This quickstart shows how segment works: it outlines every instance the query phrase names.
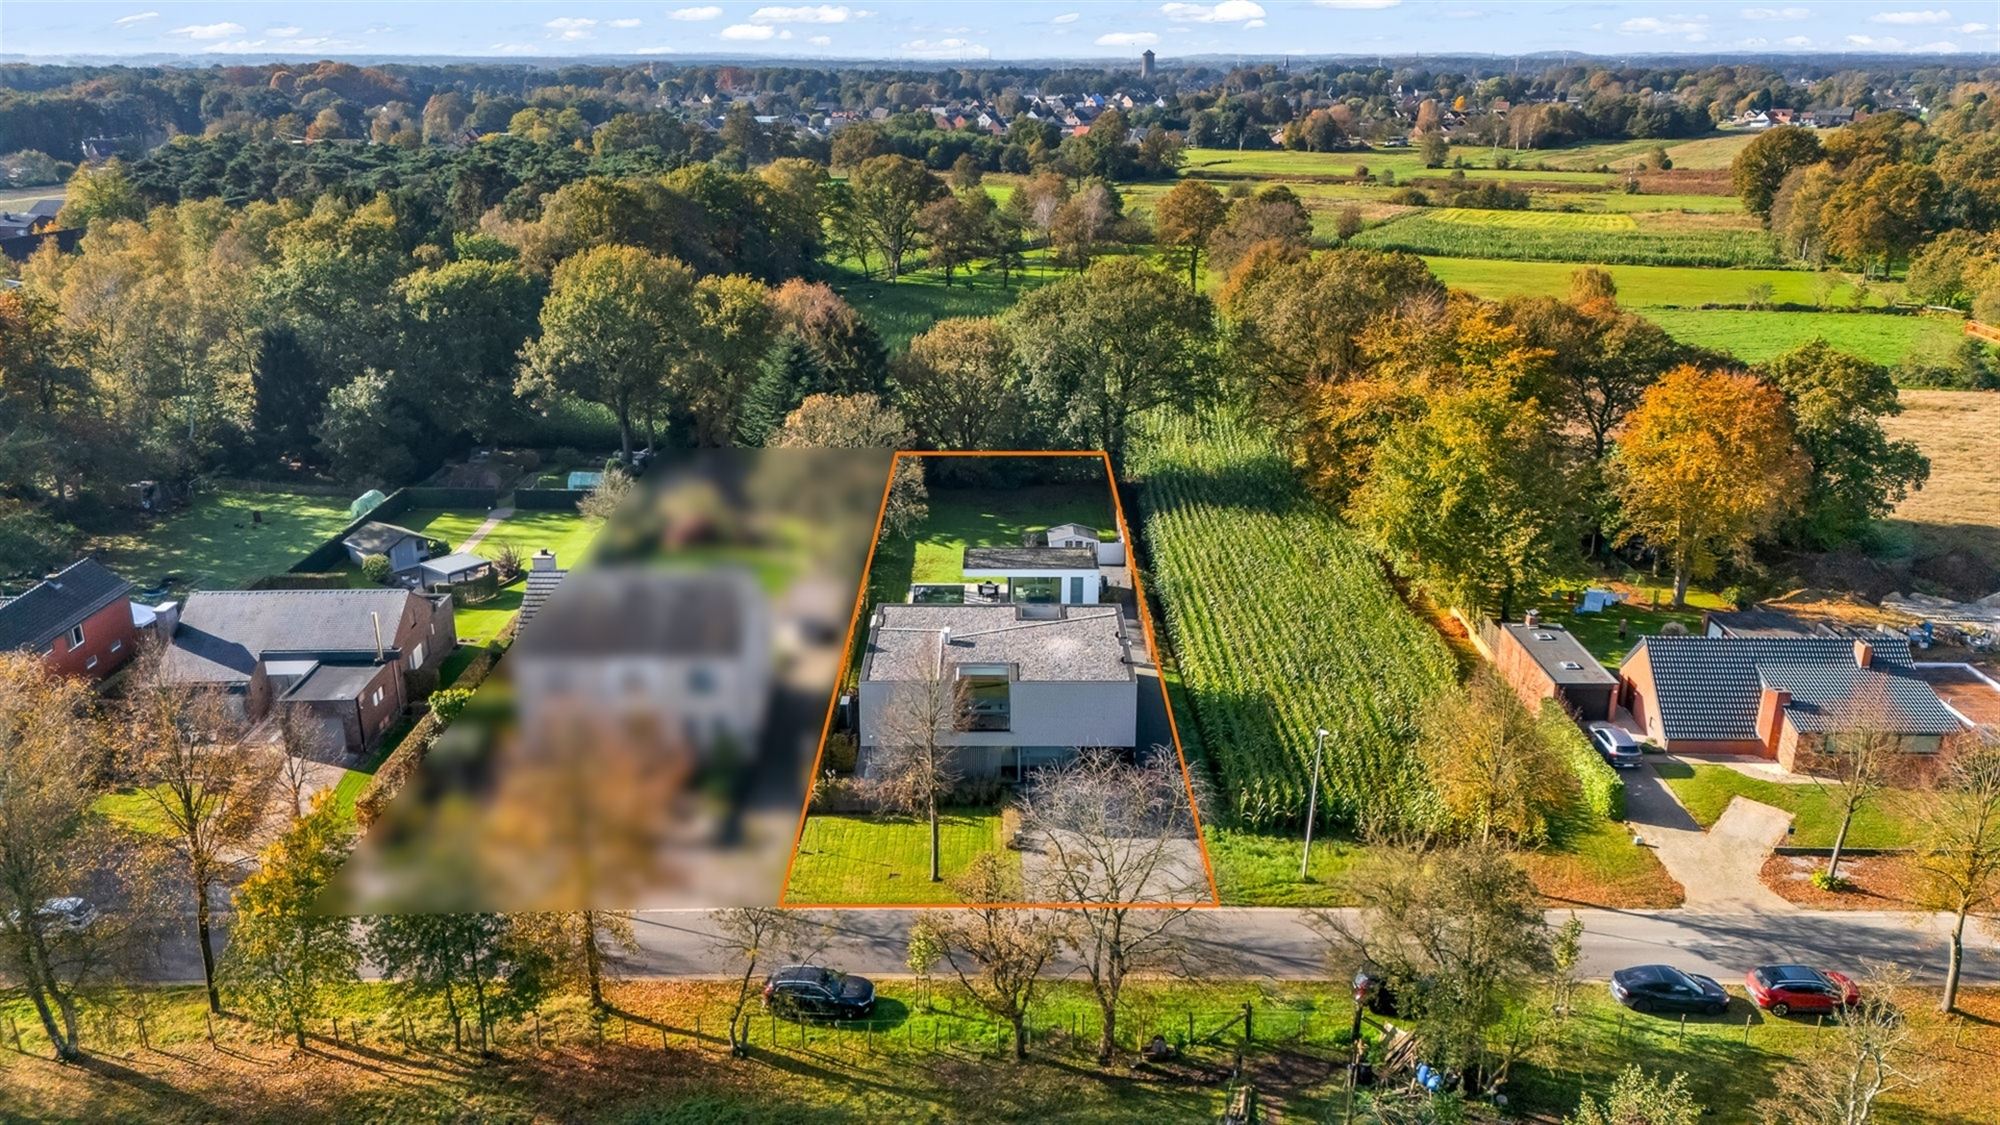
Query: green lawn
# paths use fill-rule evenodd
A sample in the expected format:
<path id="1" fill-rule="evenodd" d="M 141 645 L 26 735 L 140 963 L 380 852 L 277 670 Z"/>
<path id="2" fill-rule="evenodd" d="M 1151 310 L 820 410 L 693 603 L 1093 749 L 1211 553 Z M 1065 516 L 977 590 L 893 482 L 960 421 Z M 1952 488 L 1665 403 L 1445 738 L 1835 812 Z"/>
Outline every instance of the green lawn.
<path id="1" fill-rule="evenodd" d="M 282 493 L 217 491 L 200 494 L 190 507 L 161 520 L 126 533 L 101 536 L 91 545 L 107 567 L 144 588 L 171 573 L 191 589 L 235 588 L 256 577 L 283 572 L 348 523 L 347 500 L 337 497 Z"/>
<path id="2" fill-rule="evenodd" d="M 1303 836 L 1248 832 L 1227 828 L 1207 827 L 1204 835 L 1221 902 L 1230 906 L 1344 906 L 1349 900 L 1340 881 L 1347 871 L 1366 854 L 1364 847 L 1349 840 L 1318 838 L 1313 843 L 1309 880 L 1300 882 L 1299 873 Z"/>
<path id="3" fill-rule="evenodd" d="M 1008 309 L 1025 291 L 1067 275 L 1071 271 L 1035 270 L 1015 274 L 1004 288 L 997 273 L 977 270 L 970 279 L 962 271 L 954 275 L 953 285 L 945 287 L 940 271 L 909 272 L 917 267 L 906 261 L 904 275 L 892 284 L 880 272 L 875 279 L 864 279 L 857 270 L 841 270 L 832 281 L 833 288 L 874 328 L 892 354 L 903 351 L 913 337 L 929 329 L 938 320 L 953 317 L 980 317 L 996 315 Z"/>
<path id="4" fill-rule="evenodd" d="M 139 834 L 164 837 L 173 835 L 176 830 L 155 799 L 142 790 L 129 788 L 106 793 L 96 798 L 91 804 L 95 811 L 128 830 Z"/>
<path id="5" fill-rule="evenodd" d="M 518 510 L 472 549 L 474 553 L 491 559 L 504 543 L 513 546 L 524 564 L 537 551 L 546 547 L 555 552 L 559 566 L 572 567 L 584 560 L 601 524 L 587 520 L 575 511 L 540 511 Z M 524 582 L 518 581 L 501 589 L 495 597 L 475 605 L 459 605 L 453 615 L 460 643 L 480 646 L 496 638 L 518 612 L 525 590 Z M 396 523 L 450 542 L 455 549 L 488 518 L 484 511 L 424 509 L 406 512 L 394 518 Z"/>
<path id="6" fill-rule="evenodd" d="M 1801 270 L 1725 269 L 1686 266 L 1606 265 L 1618 287 L 1620 304 L 1636 309 L 1748 302 L 1752 286 L 1771 286 L 1776 304 L 1816 304 L 1821 299 L 1815 288 L 1823 275 Z M 1428 256 L 1429 267 L 1446 284 L 1493 300 L 1513 295 L 1565 296 L 1578 264 Z M 1826 297 L 1832 304 L 1846 306 L 1852 294 L 1846 275 L 1840 275 L 1840 284 Z M 1870 305 L 1881 305 L 1888 296 L 1900 291 L 1900 285 L 1871 284 Z M 1756 313 L 1760 316 L 1794 316 L 1802 314 Z"/>
<path id="7" fill-rule="evenodd" d="M 1026 533 L 1069 521 L 1083 524 L 1115 537 L 1115 519 L 1107 485 L 1046 485 L 1007 490 L 936 490 L 929 498 L 929 515 L 915 534 L 914 565 L 911 582 L 963 582 L 962 562 L 965 549 L 973 546 L 1020 546 Z"/>
<path id="8" fill-rule="evenodd" d="M 1690 586 L 1685 610 L 1671 607 L 1671 587 L 1636 583 L 1633 598 L 1596 614 L 1575 614 L 1567 597 L 1560 594 L 1544 599 L 1539 607 L 1543 621 L 1560 625 L 1575 635 L 1581 644 L 1608 667 L 1614 670 L 1641 636 L 1658 635 L 1668 623 L 1679 623 L 1692 634 L 1699 635 L 1704 612 L 1735 608 L 1717 594 Z M 1625 625 L 1624 636 L 1618 635 L 1621 622 Z M 1654 602 L 1654 594 L 1658 594 L 1658 609 Z"/>
<path id="9" fill-rule="evenodd" d="M 1004 846 L 1002 815 L 995 809 L 957 809 L 940 817 L 940 845 L 943 882 L 929 882 L 929 829 L 925 819 L 823 814 L 809 816 L 795 856 L 784 899 L 789 906 L 848 903 L 929 904 L 957 902 L 948 883 L 982 852 L 994 851 L 1018 872 L 1020 855 Z"/>
<path id="10" fill-rule="evenodd" d="M 1655 768 L 1690 814 L 1704 829 L 1713 825 L 1737 795 L 1788 811 L 1795 817 L 1790 844 L 1802 847 L 1831 847 L 1839 828 L 1838 794 L 1834 788 L 1810 783 L 1778 783 L 1750 777 L 1726 766 L 1658 760 Z M 1899 811 L 1903 802 L 1895 793 L 1887 793 L 1858 809 L 1845 844 L 1855 848 L 1892 848 L 1906 846 L 1912 838 L 1912 827 Z"/>
<path id="11" fill-rule="evenodd" d="M 1683 342 L 1730 353 L 1747 362 L 1760 362 L 1818 338 L 1837 348 L 1885 365 L 1894 365 L 1919 348 L 1942 354 L 1962 336 L 1962 323 L 1952 318 L 1900 315 L 1730 310 L 1657 310 L 1646 313 L 1671 335 Z"/>

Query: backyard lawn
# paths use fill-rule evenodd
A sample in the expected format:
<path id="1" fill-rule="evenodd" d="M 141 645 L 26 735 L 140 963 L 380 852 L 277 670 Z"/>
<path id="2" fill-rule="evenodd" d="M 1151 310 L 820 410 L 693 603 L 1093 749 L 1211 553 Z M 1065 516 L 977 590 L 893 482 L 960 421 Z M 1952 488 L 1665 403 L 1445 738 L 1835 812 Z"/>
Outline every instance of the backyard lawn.
<path id="1" fill-rule="evenodd" d="M 1613 671 L 1642 636 L 1659 634 L 1668 623 L 1678 623 L 1692 635 L 1701 634 L 1703 613 L 1712 610 L 1726 610 L 1734 607 L 1719 595 L 1690 586 L 1685 610 L 1671 607 L 1671 586 L 1600 581 L 1591 585 L 1627 593 L 1629 599 L 1596 614 L 1575 613 L 1568 598 L 1560 594 L 1545 599 L 1539 607 L 1542 621 L 1563 626 L 1595 657 Z M 1619 636 L 1619 623 L 1625 624 L 1625 636 Z"/>
<path id="2" fill-rule="evenodd" d="M 491 559 L 504 543 L 514 548 L 525 567 L 533 553 L 545 547 L 555 552 L 558 565 L 567 569 L 581 563 L 601 525 L 573 511 L 515 511 L 473 548 L 471 552 Z M 460 643 L 466 645 L 482 645 L 496 638 L 517 613 L 523 599 L 525 583 L 517 580 L 483 603 L 457 606 L 453 617 Z M 485 522 L 488 514 L 482 510 L 411 510 L 393 518 L 395 523 L 446 541 L 456 549 Z"/>
<path id="3" fill-rule="evenodd" d="M 911 582 L 963 582 L 962 564 L 965 548 L 976 546 L 1020 546 L 1026 532 L 1068 522 L 1083 523 L 1115 538 L 1115 520 L 1107 485 L 1046 485 L 1007 490 L 935 490 L 929 496 L 929 515 L 916 532 Z"/>
<path id="4" fill-rule="evenodd" d="M 784 900 L 790 906 L 854 903 L 933 904 L 958 902 L 948 882 L 982 852 L 994 851 L 1018 872 L 1020 855 L 1004 846 L 1003 817 L 997 809 L 959 809 L 941 816 L 940 831 L 943 882 L 929 882 L 929 828 L 922 818 L 889 818 L 858 815 L 813 814 L 809 817 L 798 846 Z"/>
<path id="5" fill-rule="evenodd" d="M 145 588 L 171 574 L 189 589 L 221 589 L 238 587 L 255 578 L 284 571 L 348 523 L 347 500 L 337 497 L 283 493 L 217 491 L 200 494 L 188 508 L 129 532 L 99 537 L 92 545 L 101 561 L 117 574 Z"/>
<path id="6" fill-rule="evenodd" d="M 1704 830 L 1713 825 L 1737 795 L 1785 810 L 1794 816 L 1793 833 L 1787 843 L 1802 847 L 1830 847 L 1839 829 L 1839 794 L 1836 788 L 1812 783 L 1779 783 L 1751 777 L 1722 765 L 1655 760 L 1655 770 Z M 1867 849 L 1905 847 L 1912 839 L 1912 828 L 1900 812 L 1901 797 L 1891 790 L 1858 809 L 1845 844 L 1849 847 Z"/>

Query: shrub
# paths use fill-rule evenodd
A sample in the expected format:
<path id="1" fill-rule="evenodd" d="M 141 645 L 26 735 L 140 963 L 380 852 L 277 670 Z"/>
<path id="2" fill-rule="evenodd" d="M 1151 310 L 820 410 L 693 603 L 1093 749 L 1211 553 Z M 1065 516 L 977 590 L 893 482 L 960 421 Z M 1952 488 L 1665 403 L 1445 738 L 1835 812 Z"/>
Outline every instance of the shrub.
<path id="1" fill-rule="evenodd" d="M 361 563 L 361 572 L 364 578 L 375 584 L 385 584 L 392 575 L 391 563 L 385 555 L 372 554 L 364 557 Z"/>
<path id="2" fill-rule="evenodd" d="M 1386 198 L 1386 202 L 1393 204 L 1423 207 L 1429 205 L 1429 197 L 1421 190 L 1411 187 L 1405 187 L 1392 193 Z"/>
<path id="3" fill-rule="evenodd" d="M 842 732 L 833 734 L 828 738 L 822 758 L 822 770 L 835 771 L 842 774 L 852 774 L 856 768 L 858 756 L 858 746 L 855 736 L 851 733 Z"/>
<path id="4" fill-rule="evenodd" d="M 472 692 L 464 688 L 453 687 L 442 689 L 433 693 L 429 700 L 430 713 L 441 724 L 448 724 L 454 720 L 463 709 L 472 696 Z"/>
<path id="5" fill-rule="evenodd" d="M 1819 890 L 1831 893 L 1845 893 L 1855 889 L 1852 880 L 1837 874 L 1829 874 L 1824 868 L 1816 871 L 1810 876 L 1810 883 Z"/>
<path id="6" fill-rule="evenodd" d="M 1595 816 L 1614 820 L 1623 819 L 1625 812 L 1625 786 L 1616 770 L 1603 760 L 1582 730 L 1563 706 L 1555 700 L 1544 700 L 1537 721 L 1552 744 L 1559 748 L 1577 777 L 1584 803 Z"/>

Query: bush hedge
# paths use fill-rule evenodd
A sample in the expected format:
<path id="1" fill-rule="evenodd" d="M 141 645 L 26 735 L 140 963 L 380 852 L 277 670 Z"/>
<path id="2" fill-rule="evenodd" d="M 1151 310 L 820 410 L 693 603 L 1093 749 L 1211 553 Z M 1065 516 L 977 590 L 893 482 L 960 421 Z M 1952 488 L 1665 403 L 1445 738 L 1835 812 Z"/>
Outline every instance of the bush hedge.
<path id="1" fill-rule="evenodd" d="M 1558 702 L 1552 699 L 1543 701 L 1537 720 L 1551 744 L 1560 749 L 1577 777 L 1584 802 L 1594 814 L 1608 819 L 1623 820 L 1625 813 L 1625 787 L 1622 779 L 1614 768 L 1605 762 L 1569 712 Z"/>

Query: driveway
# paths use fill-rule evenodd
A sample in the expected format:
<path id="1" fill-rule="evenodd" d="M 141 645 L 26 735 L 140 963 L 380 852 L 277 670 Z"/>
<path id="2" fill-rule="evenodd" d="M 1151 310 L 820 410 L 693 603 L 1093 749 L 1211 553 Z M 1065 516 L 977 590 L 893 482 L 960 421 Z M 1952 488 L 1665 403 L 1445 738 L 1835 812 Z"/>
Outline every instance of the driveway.
<path id="1" fill-rule="evenodd" d="M 1799 909 L 1762 884 L 1759 873 L 1772 848 L 1785 837 L 1791 819 L 1787 812 L 1737 796 L 1710 830 L 1704 833 L 1648 763 L 1625 773 L 1628 826 L 1654 851 L 1669 874 L 1683 886 L 1685 909 L 1690 912 L 1726 914 L 1795 912 Z"/>

